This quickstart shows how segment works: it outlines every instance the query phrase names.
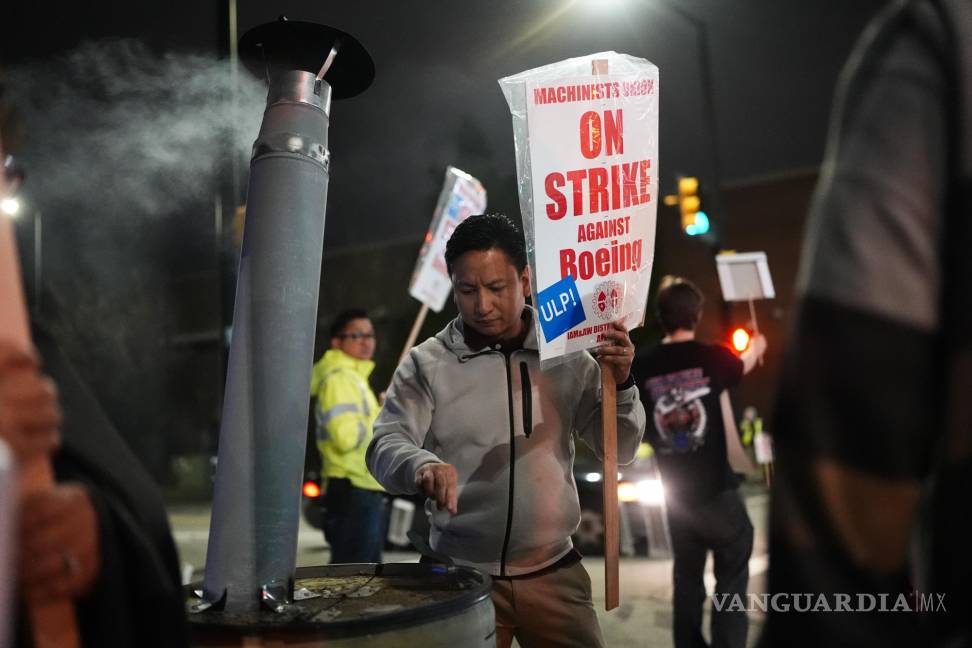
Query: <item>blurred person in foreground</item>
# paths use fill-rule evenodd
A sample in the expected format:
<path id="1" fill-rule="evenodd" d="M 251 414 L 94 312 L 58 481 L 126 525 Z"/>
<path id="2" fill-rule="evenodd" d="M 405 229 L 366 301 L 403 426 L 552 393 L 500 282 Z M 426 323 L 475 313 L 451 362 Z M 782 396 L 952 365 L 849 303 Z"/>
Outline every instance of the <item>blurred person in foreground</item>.
<path id="1" fill-rule="evenodd" d="M 368 382 L 375 365 L 372 359 L 376 348 L 374 326 L 363 309 L 349 309 L 336 316 L 330 331 L 330 347 L 312 369 L 311 394 L 316 400 L 317 445 L 322 459 L 322 486 L 324 493 L 324 533 L 331 550 L 331 563 L 381 563 L 384 541 L 387 503 L 383 488 L 369 473 L 365 463 L 365 454 L 372 437 L 374 421 L 378 414 L 379 404 Z"/>
<path id="2" fill-rule="evenodd" d="M 592 602 L 591 581 L 570 538 L 580 522 L 580 507 L 572 472 L 575 435 L 602 456 L 601 411 L 601 368 L 590 353 L 577 353 L 545 371 L 540 368 L 534 309 L 524 304 L 531 285 L 523 236 L 507 217 L 499 215 L 472 216 L 456 228 L 446 246 L 445 258 L 459 315 L 435 336 L 412 349 L 396 370 L 367 455 L 369 469 L 391 493 L 425 493 L 431 526 L 430 548 L 459 564 L 472 566 L 492 576 L 498 647 L 507 648 L 514 638 L 525 648 L 548 646 L 595 648 L 605 645 Z M 633 462 L 644 430 L 644 411 L 629 372 L 634 349 L 625 327 L 617 323 L 604 332 L 605 344 L 597 350 L 604 369 L 612 371 L 617 383 L 618 462 Z"/>
<path id="3" fill-rule="evenodd" d="M 81 643 L 85 648 L 125 648 L 133 646 L 179 647 L 187 644 L 178 560 L 159 491 L 108 420 L 95 399 L 48 333 L 36 324 L 31 327 L 37 355 L 18 350 L 8 342 L 0 341 L 0 436 L 13 448 L 15 457 L 21 465 L 50 456 L 56 482 L 53 488 L 19 495 L 18 580 L 26 599 L 20 601 L 15 645 L 32 646 L 31 629 L 23 606 L 30 602 L 69 598 L 75 602 Z M 0 157 L 5 163 L 0 199 L 10 191 L 11 133 L 18 131 L 13 112 L 0 87 Z M 48 379 L 40 374 L 41 360 Z"/>
<path id="4" fill-rule="evenodd" d="M 799 308 L 786 356 L 774 427 L 778 462 L 772 502 L 769 584 L 773 596 L 809 596 L 811 611 L 771 609 L 764 641 L 775 646 L 971 646 L 972 523 L 968 512 L 972 483 L 972 134 L 972 4 L 966 0 L 915 0 L 891 2 L 864 31 L 841 76 L 825 161 L 811 211 L 798 285 Z"/>

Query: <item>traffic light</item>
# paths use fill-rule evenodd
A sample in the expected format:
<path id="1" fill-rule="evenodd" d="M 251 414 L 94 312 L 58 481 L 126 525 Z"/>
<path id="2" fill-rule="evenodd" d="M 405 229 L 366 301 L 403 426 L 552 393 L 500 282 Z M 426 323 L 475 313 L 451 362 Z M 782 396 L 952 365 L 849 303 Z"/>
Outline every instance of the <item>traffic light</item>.
<path id="1" fill-rule="evenodd" d="M 699 192 L 700 184 L 698 178 L 689 176 L 683 176 L 678 179 L 678 194 L 665 196 L 665 204 L 673 206 L 678 205 L 680 211 L 682 228 L 685 233 L 690 236 L 696 236 L 706 234 L 710 226 L 708 216 L 701 208 L 701 198 Z"/>
<path id="2" fill-rule="evenodd" d="M 731 338 L 732 347 L 738 355 L 747 350 L 750 344 L 751 338 L 751 333 L 747 328 L 739 327 L 732 331 Z"/>

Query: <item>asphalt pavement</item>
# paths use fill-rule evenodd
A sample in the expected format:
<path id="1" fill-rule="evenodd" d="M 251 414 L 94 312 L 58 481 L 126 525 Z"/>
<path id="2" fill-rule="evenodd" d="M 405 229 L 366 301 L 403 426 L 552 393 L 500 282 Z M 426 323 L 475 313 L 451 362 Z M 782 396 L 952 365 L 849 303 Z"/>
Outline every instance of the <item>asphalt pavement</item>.
<path id="1" fill-rule="evenodd" d="M 613 648 L 650 648 L 671 646 L 672 600 L 671 560 L 626 556 L 621 558 L 620 578 L 621 606 L 609 612 L 604 610 L 604 560 L 597 556 L 586 556 L 583 562 L 591 576 L 595 604 L 607 645 Z M 210 510 L 205 506 L 172 506 L 170 510 L 170 519 L 183 566 L 183 579 L 187 582 L 201 579 L 208 537 Z M 750 563 L 749 592 L 766 592 L 767 546 L 766 519 L 769 497 L 763 488 L 749 486 L 744 491 L 746 503 L 755 528 L 754 550 Z M 326 565 L 330 556 L 321 532 L 302 521 L 298 537 L 297 566 Z M 385 552 L 385 562 L 417 562 L 418 554 L 410 552 Z M 750 645 L 754 645 L 764 620 L 759 612 L 750 616 Z M 710 561 L 706 573 L 706 581 L 710 594 L 714 585 Z"/>

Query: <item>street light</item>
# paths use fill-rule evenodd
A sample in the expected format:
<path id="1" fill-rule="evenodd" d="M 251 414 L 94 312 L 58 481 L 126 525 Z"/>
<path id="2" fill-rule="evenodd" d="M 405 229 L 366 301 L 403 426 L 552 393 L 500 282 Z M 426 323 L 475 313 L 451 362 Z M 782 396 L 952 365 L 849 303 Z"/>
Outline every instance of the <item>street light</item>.
<path id="1" fill-rule="evenodd" d="M 672 0 L 656 0 L 656 6 L 678 16 L 689 23 L 695 31 L 699 54 L 700 82 L 702 93 L 702 106 L 703 120 L 706 130 L 706 136 L 709 141 L 712 170 L 711 188 L 709 194 L 711 210 L 707 213 L 700 212 L 704 217 L 704 223 L 693 224 L 693 235 L 704 235 L 713 251 L 718 251 L 722 246 L 725 229 L 728 218 L 722 207 L 721 182 L 722 173 L 721 150 L 719 142 L 715 109 L 712 64 L 707 24 L 697 16 L 689 12 Z M 729 303 L 723 300 L 720 305 L 720 314 L 724 327 L 728 328 L 730 321 Z M 716 225 L 710 229 L 709 213 Z"/>
<path id="2" fill-rule="evenodd" d="M 713 231 L 714 248 L 720 247 L 726 216 L 722 208 L 721 191 L 721 157 L 715 108 L 711 57 L 707 25 L 704 21 L 675 3 L 664 0 L 658 0 L 657 6 L 679 16 L 686 21 L 694 28 L 699 51 L 700 81 L 702 92 L 702 104 L 703 120 L 707 131 L 706 136 L 710 143 L 710 154 L 712 162 L 712 179 L 710 193 L 711 212 L 718 224 Z M 709 219 L 706 215 L 704 227 L 707 232 L 709 225 Z M 704 226 L 700 223 L 696 225 L 700 229 Z M 705 232 L 698 230 L 697 235 Z"/>
<path id="3" fill-rule="evenodd" d="M 32 215 L 33 225 L 33 275 L 32 279 L 34 298 L 33 305 L 34 313 L 39 314 L 41 311 L 43 258 L 42 260 L 43 244 L 43 217 L 41 211 L 28 199 L 25 203 L 15 196 L 9 196 L 0 200 L 0 212 L 13 221 L 24 222 L 20 220 L 25 213 Z M 26 228 L 29 224 L 20 225 Z"/>
<path id="4" fill-rule="evenodd" d="M 20 210 L 20 202 L 15 198 L 10 197 L 8 198 L 4 198 L 0 203 L 0 210 L 9 217 L 16 218 Z"/>
<path id="5" fill-rule="evenodd" d="M 697 236 L 711 232 L 707 240 L 716 251 L 721 247 L 726 216 L 723 211 L 720 185 L 722 174 L 722 166 L 715 107 L 711 57 L 707 24 L 702 19 L 683 8 L 676 0 L 610 0 L 573 0 L 564 7 L 571 7 L 579 2 L 603 14 L 614 14 L 623 4 L 630 8 L 638 4 L 671 13 L 685 21 L 694 29 L 699 53 L 699 75 L 702 97 L 702 116 L 705 130 L 704 135 L 710 143 L 711 173 L 709 199 L 711 210 L 703 214 L 699 222 L 683 223 L 683 231 L 692 235 Z M 687 231 L 690 224 L 691 232 Z"/>

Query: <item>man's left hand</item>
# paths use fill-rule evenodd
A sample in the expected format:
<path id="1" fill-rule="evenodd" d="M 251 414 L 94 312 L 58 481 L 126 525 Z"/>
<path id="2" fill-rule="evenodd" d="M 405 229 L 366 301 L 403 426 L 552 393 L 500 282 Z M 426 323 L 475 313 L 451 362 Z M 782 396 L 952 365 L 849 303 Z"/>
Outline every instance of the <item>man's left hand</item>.
<path id="1" fill-rule="evenodd" d="M 617 384 L 621 384 L 628 380 L 634 356 L 635 347 L 631 341 L 629 335 L 622 322 L 612 322 L 612 328 L 603 332 L 604 342 L 596 351 L 596 355 L 603 365 L 611 369 L 614 375 Z"/>
<path id="2" fill-rule="evenodd" d="M 56 484 L 52 489 L 27 494 L 23 499 L 20 519 L 21 544 L 20 579 L 29 600 L 42 600 L 52 598 L 76 598 L 88 592 L 94 583 L 100 571 L 99 534 L 97 513 L 85 487 L 76 483 Z"/>

